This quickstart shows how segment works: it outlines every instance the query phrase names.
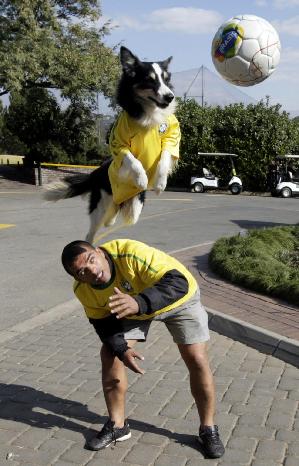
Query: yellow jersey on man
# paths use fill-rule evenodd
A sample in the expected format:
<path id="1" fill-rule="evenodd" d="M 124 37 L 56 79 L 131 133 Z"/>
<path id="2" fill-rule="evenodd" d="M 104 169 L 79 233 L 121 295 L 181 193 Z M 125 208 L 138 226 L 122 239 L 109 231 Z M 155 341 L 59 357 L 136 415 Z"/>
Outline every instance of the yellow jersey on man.
<path id="1" fill-rule="evenodd" d="M 107 242 L 99 247 L 107 253 L 111 269 L 111 278 L 109 283 L 94 286 L 89 284 L 75 281 L 74 286 L 74 293 L 84 307 L 87 317 L 91 319 L 104 319 L 110 315 L 109 299 L 114 293 L 114 287 L 118 288 L 124 293 L 132 295 L 138 303 L 140 309 L 139 314 L 126 318 L 137 320 L 150 319 L 157 315 L 178 307 L 194 295 L 198 286 L 196 280 L 183 264 L 171 256 L 157 249 L 138 241 L 127 239 L 118 239 Z"/>

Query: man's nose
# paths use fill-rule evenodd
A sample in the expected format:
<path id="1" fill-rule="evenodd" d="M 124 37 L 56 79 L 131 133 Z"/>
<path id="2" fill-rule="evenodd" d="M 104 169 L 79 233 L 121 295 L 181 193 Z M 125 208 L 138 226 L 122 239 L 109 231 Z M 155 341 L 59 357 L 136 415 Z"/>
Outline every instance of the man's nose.
<path id="1" fill-rule="evenodd" d="M 91 265 L 87 268 L 86 273 L 86 275 L 89 277 L 94 277 L 96 274 L 96 270 L 95 266 L 91 266 Z"/>

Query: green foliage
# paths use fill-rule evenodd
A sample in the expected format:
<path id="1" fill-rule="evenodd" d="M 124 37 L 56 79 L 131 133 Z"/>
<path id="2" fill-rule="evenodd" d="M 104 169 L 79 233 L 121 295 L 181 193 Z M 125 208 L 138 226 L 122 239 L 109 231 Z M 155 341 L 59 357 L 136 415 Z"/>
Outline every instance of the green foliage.
<path id="1" fill-rule="evenodd" d="M 250 230 L 247 237 L 236 236 L 228 238 L 222 238 L 215 243 L 210 254 L 209 259 L 212 270 L 216 273 L 236 283 L 260 292 L 279 297 L 295 304 L 299 304 L 299 271 L 298 267 L 299 245 L 299 226 L 290 226 L 286 227 L 278 227 L 259 230 Z"/>
<path id="2" fill-rule="evenodd" d="M 60 109 L 55 98 L 44 89 L 38 88 L 33 88 L 25 91 L 22 95 L 16 93 L 11 95 L 11 99 L 9 108 L 6 113 L 5 120 L 7 130 L 12 134 L 16 135 L 21 142 L 26 146 L 26 162 L 40 161 L 44 160 L 43 156 L 45 147 L 50 140 L 55 139 L 56 125 L 60 117 Z"/>
<path id="3" fill-rule="evenodd" d="M 104 45 L 103 39 L 109 32 L 110 27 L 109 22 L 99 27 L 100 9 L 98 0 L 59 0 L 54 2 L 50 0 L 2 0 L 1 5 L 0 28 L 0 95 L 10 92 L 21 93 L 25 88 L 39 87 L 60 90 L 63 97 L 67 97 L 73 100 L 87 100 L 90 104 L 94 103 L 95 93 L 100 92 L 107 96 L 113 96 L 117 78 L 119 74 L 119 65 L 117 57 L 112 49 Z"/>
<path id="4" fill-rule="evenodd" d="M 182 133 L 181 154 L 177 169 L 172 176 L 171 182 L 188 186 L 191 175 L 196 174 L 202 165 L 202 161 L 196 153 L 200 152 L 219 152 L 236 153 L 239 157 L 236 162 L 237 172 L 241 178 L 246 189 L 253 190 L 265 190 L 269 163 L 278 155 L 297 152 L 299 148 L 299 127 L 298 122 L 291 120 L 286 112 L 282 112 L 280 105 L 270 105 L 267 98 L 266 102 L 262 101 L 255 105 L 232 104 L 223 108 L 219 107 L 214 108 L 206 106 L 201 107 L 193 100 L 179 101 L 178 105 L 177 114 L 180 124 Z M 229 162 L 222 159 L 221 163 L 215 163 L 213 168 L 217 175 L 223 176 L 229 172 Z"/>
<path id="5" fill-rule="evenodd" d="M 4 111 L 2 102 L 0 99 L 0 154 L 3 150 L 4 136 Z"/>
<path id="6" fill-rule="evenodd" d="M 25 145 L 21 143 L 18 137 L 10 132 L 6 126 L 6 115 L 7 111 L 3 107 L 2 101 L 0 99 L 0 154 L 8 154 L 25 155 L 27 149 Z"/>
<path id="7" fill-rule="evenodd" d="M 88 107 L 79 103 L 74 103 L 69 106 L 61 115 L 57 123 L 56 132 L 56 138 L 60 143 L 68 155 L 68 163 L 93 164 L 99 164 L 101 159 L 107 155 L 107 151 L 106 147 L 99 139 L 99 132 L 96 118 Z"/>
<path id="8" fill-rule="evenodd" d="M 96 121 L 89 107 L 79 102 L 73 103 L 64 111 L 60 108 L 54 96 L 44 89 L 38 88 L 33 88 L 25 91 L 22 95 L 18 94 L 12 95 L 10 105 L 4 115 L 6 134 L 6 146 L 10 135 L 23 146 L 22 153 L 25 157 L 26 163 L 43 162 L 83 164 L 99 164 L 101 159 L 107 155 L 106 146 L 99 144 Z"/>
<path id="9" fill-rule="evenodd" d="M 197 155 L 198 151 L 212 152 L 216 150 L 215 142 L 213 138 L 213 129 L 215 118 L 215 114 L 217 110 L 211 107 L 201 107 L 193 100 L 184 101 L 178 100 L 179 103 L 176 114 L 180 124 L 182 136 L 180 150 L 181 155 L 177 169 L 171 179 L 177 184 L 186 185 L 190 180 L 190 176 L 198 171 L 201 163 Z"/>

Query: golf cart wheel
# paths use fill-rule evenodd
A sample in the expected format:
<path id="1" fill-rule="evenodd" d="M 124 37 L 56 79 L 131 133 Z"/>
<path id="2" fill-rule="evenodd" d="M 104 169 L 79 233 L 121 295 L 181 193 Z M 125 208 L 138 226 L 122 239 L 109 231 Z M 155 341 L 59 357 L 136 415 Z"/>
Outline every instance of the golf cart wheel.
<path id="1" fill-rule="evenodd" d="M 196 193 L 203 193 L 204 191 L 204 187 L 202 183 L 198 182 L 194 183 L 193 187 L 193 191 Z"/>
<path id="2" fill-rule="evenodd" d="M 242 189 L 241 185 L 237 183 L 233 183 L 230 187 L 231 188 L 229 188 L 231 192 L 233 195 L 237 195 L 241 193 Z"/>
<path id="3" fill-rule="evenodd" d="M 289 198 L 292 197 L 292 192 L 290 188 L 286 187 L 282 188 L 282 189 L 280 193 L 281 197 L 285 198 Z"/>

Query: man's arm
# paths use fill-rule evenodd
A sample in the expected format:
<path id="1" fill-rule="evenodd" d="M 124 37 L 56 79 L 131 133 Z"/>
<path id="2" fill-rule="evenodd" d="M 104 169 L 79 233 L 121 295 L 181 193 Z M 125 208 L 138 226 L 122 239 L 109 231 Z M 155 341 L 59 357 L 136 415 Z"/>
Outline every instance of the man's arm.
<path id="1" fill-rule="evenodd" d="M 188 281 L 182 273 L 175 269 L 173 269 L 164 274 L 164 276 L 155 284 L 151 287 L 145 289 L 135 297 L 139 307 L 139 315 L 146 314 L 150 315 L 156 311 L 164 308 L 177 301 L 185 295 L 187 294 L 189 287 Z"/>
<path id="2" fill-rule="evenodd" d="M 114 315 L 112 315 L 102 319 L 89 319 L 94 326 L 98 335 L 103 343 L 108 347 L 112 354 L 116 356 L 121 360 L 124 352 L 128 349 L 128 346 L 123 333 L 122 323 L 117 320 Z"/>
<path id="3" fill-rule="evenodd" d="M 140 369 L 134 359 L 144 360 L 143 356 L 139 355 L 135 350 L 129 347 L 126 340 L 125 340 L 121 322 L 115 318 L 116 317 L 112 315 L 103 319 L 99 319 L 96 325 L 95 324 L 95 319 L 89 319 L 90 321 L 95 327 L 97 333 L 101 340 L 109 349 L 113 355 L 118 357 L 124 364 L 128 368 L 137 373 L 144 374 L 144 370 Z"/>
<path id="4" fill-rule="evenodd" d="M 183 297 L 188 291 L 189 286 L 187 280 L 183 274 L 177 270 L 173 269 L 165 273 L 161 279 L 152 286 L 145 289 L 141 292 L 133 297 L 127 294 L 121 292 L 115 287 L 115 294 L 111 296 L 109 305 L 111 309 L 111 314 L 116 314 L 116 318 L 119 319 L 127 316 L 147 314 L 152 314 L 156 311 L 168 306 Z"/>

